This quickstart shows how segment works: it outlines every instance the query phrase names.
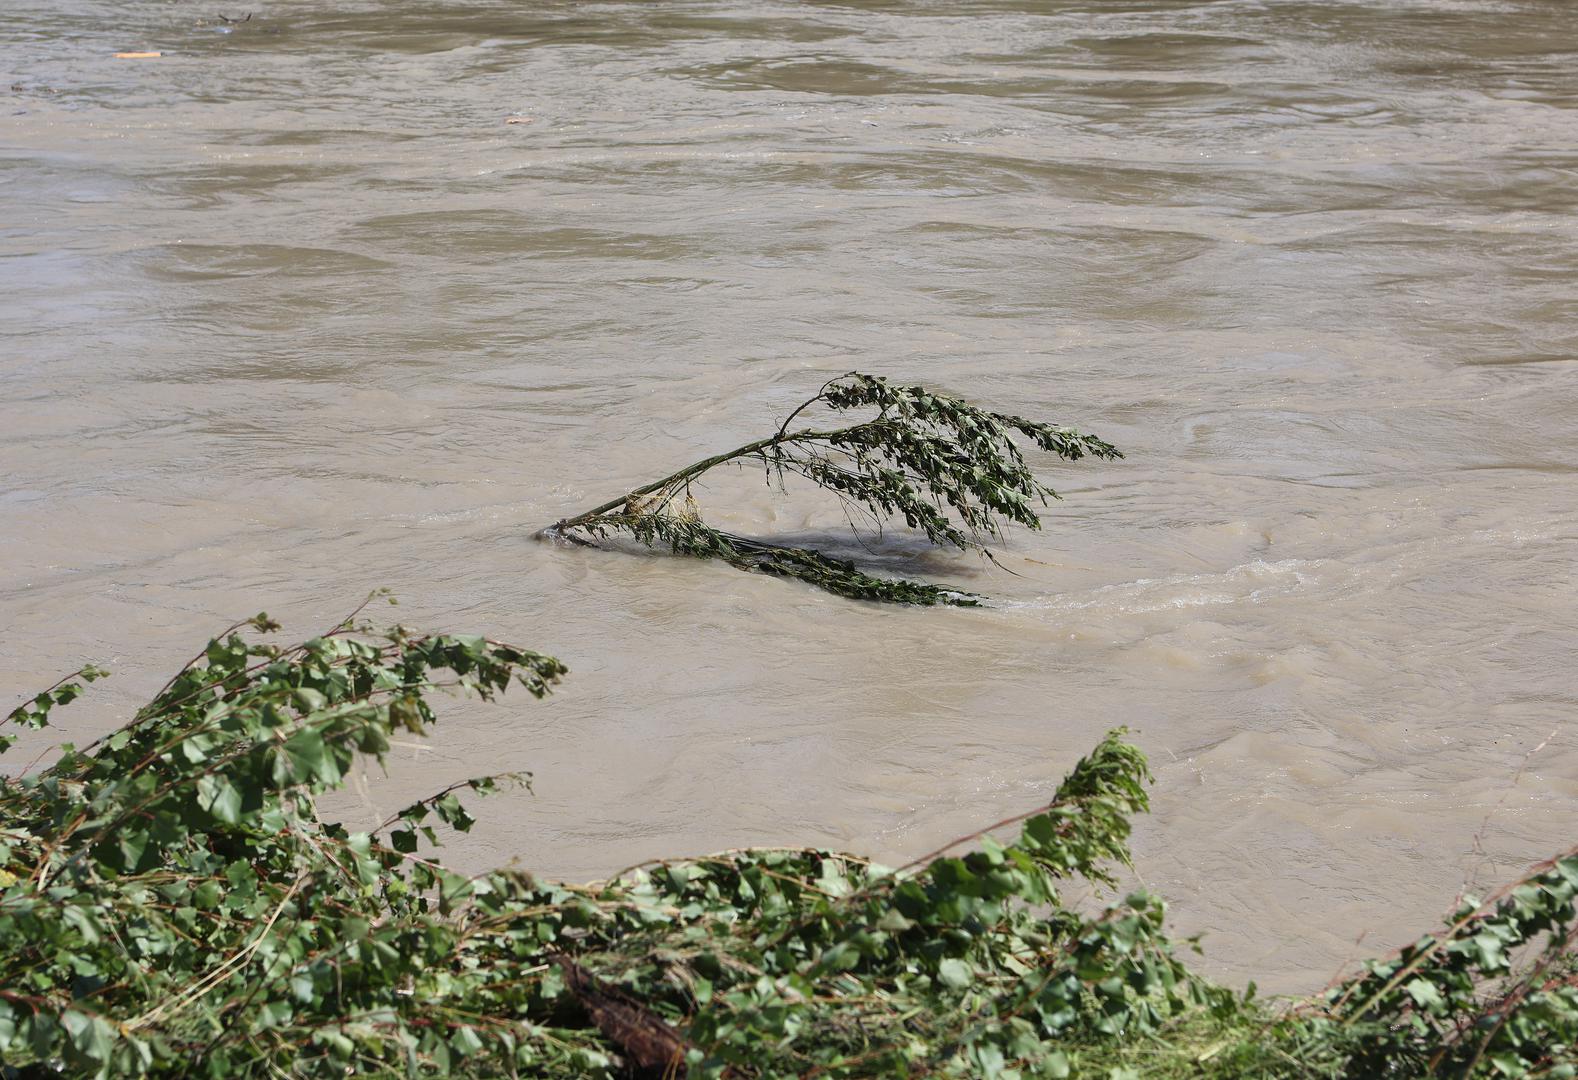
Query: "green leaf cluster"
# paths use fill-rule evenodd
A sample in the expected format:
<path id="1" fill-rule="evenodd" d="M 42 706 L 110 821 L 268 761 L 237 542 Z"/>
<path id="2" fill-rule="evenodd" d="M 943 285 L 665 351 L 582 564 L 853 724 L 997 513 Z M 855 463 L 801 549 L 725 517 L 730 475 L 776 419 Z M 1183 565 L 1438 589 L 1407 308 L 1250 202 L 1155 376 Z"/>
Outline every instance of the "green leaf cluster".
<path id="1" fill-rule="evenodd" d="M 877 1077 L 1571 1077 L 1578 1073 L 1578 958 L 1573 947 L 1578 851 L 1553 859 L 1484 903 L 1467 903 L 1440 933 L 1425 937 L 1316 999 L 1281 1008 L 1221 988 L 1191 972 L 1165 928 L 1163 902 L 1142 890 L 1105 906 L 1068 900 L 1070 881 L 1108 890 L 1127 861 L 1131 820 L 1148 808 L 1145 758 L 1114 731 L 1072 770 L 1048 804 L 970 835 L 895 871 L 826 849 L 763 849 L 645 864 L 591 886 L 544 882 L 512 869 L 462 877 L 438 859 L 439 826 L 465 832 L 474 822 L 459 795 L 484 795 L 522 776 L 474 778 L 424 797 L 366 833 L 324 819 L 316 798 L 342 785 L 360 758 L 378 762 L 398 736 L 427 734 L 437 720 L 429 698 L 444 689 L 492 699 L 514 684 L 541 698 L 566 670 L 550 656 L 480 637 L 373 630 L 352 620 L 300 644 L 282 648 L 237 631 L 278 629 L 263 615 L 218 636 L 125 726 L 82 751 L 68 746 L 48 769 L 0 779 L 0 1076 L 190 1076 Z M 12 711 L 5 724 L 37 727 L 101 671 L 86 669 Z"/>
<path id="2" fill-rule="evenodd" d="M 1056 1071 L 1077 1058 L 1049 1046 L 1152 1030 L 1176 1013 L 1232 997 L 1191 976 L 1170 952 L 1158 899 L 1140 894 L 1087 916 L 1060 904 L 1059 883 L 1074 875 L 1101 882 L 1125 852 L 1130 816 L 1146 808 L 1144 759 L 1114 733 L 1069 776 L 1050 805 L 1024 818 L 1017 841 L 931 858 L 896 873 L 826 850 L 761 851 L 642 867 L 593 887 L 541 883 L 512 870 L 462 878 L 433 857 L 434 821 L 465 831 L 472 823 L 456 792 L 493 790 L 496 778 L 471 780 L 418 801 L 369 834 L 322 820 L 314 798 L 341 785 L 359 756 L 380 760 L 397 734 L 425 734 L 436 720 L 428 697 L 443 687 L 491 698 L 514 682 L 540 697 L 565 669 L 553 658 L 482 638 L 347 625 L 285 649 L 231 631 L 214 640 L 124 727 L 82 752 L 68 747 L 45 772 L 6 779 L 0 791 L 0 1057 L 17 1075 L 618 1075 L 654 1066 L 702 1076 L 873 1075 L 938 1066 L 955 1075 Z M 43 707 L 35 699 L 8 719 L 25 724 Z"/>
<path id="3" fill-rule="evenodd" d="M 358 757 L 382 760 L 396 734 L 424 733 L 435 720 L 427 695 L 447 688 L 491 699 L 513 683 L 540 697 L 566 669 L 554 658 L 479 637 L 415 634 L 398 627 L 378 636 L 352 622 L 283 650 L 230 631 L 215 640 L 126 725 L 82 752 L 68 745 L 48 770 L 0 779 L 0 1060 L 11 1075 L 244 1075 L 288 1069 L 323 1076 L 402 1060 L 434 1063 L 480 1044 L 472 1015 L 447 993 L 468 927 L 457 911 L 490 903 L 497 886 L 467 879 L 413 853 L 410 827 L 385 840 L 320 819 L 314 797 L 341 786 Z M 437 840 L 420 822 L 429 813 L 462 830 L 471 820 L 447 791 L 404 811 L 398 820 Z M 36 727 L 75 693 L 69 681 L 10 713 L 5 723 Z M 251 628 L 277 629 L 264 615 Z"/>
<path id="4" fill-rule="evenodd" d="M 690 487 L 707 472 L 726 463 L 757 459 L 778 482 L 794 473 L 835 494 L 852 512 L 866 514 L 875 524 L 900 520 L 936 545 L 978 552 L 989 559 L 1006 523 L 1040 529 L 1039 509 L 1059 496 L 1036 477 L 1016 439 L 1068 460 L 1122 457 L 1112 444 L 1069 428 L 986 410 L 953 396 L 854 372 L 830 381 L 789 415 L 776 434 L 705 460 L 545 530 L 562 537 L 577 529 L 598 538 L 622 530 L 648 546 L 667 545 L 675 554 L 721 560 L 737 568 L 794 578 L 851 598 L 918 604 L 974 605 L 980 599 L 958 588 L 877 577 L 819 551 L 731 535 L 700 521 Z M 815 405 L 859 418 L 840 427 L 789 429 L 796 418 Z"/>
<path id="5" fill-rule="evenodd" d="M 853 599 L 920 605 L 976 606 L 980 598 L 956 587 L 897 578 L 884 578 L 865 573 L 852 563 L 806 547 L 778 545 L 720 531 L 693 517 L 677 516 L 660 511 L 604 514 L 584 527 L 602 537 L 612 529 L 623 529 L 648 547 L 666 545 L 673 553 L 701 559 L 717 559 L 739 569 L 804 581 L 830 592 Z"/>
<path id="6" fill-rule="evenodd" d="M 684 1035 L 685 1064 L 695 1076 L 1065 1075 L 1082 1042 L 1118 1040 L 1155 1032 L 1171 1018 L 1198 1008 L 1231 1007 L 1232 995 L 1190 975 L 1175 956 L 1163 930 L 1163 904 L 1143 892 L 1089 915 L 1061 903 L 1060 884 L 1071 876 L 1106 881 L 1111 860 L 1124 858 L 1129 816 L 1145 808 L 1145 760 L 1115 732 L 1074 769 L 1050 805 L 1022 819 L 1018 838 L 1005 844 L 983 836 L 978 849 L 958 855 L 941 852 L 901 871 L 888 870 L 853 857 L 820 850 L 762 850 L 642 867 L 596 893 L 575 955 L 577 966 Z"/>
<path id="7" fill-rule="evenodd" d="M 1578 950 L 1573 947 L 1578 928 L 1578 848 L 1549 861 L 1484 903 L 1467 897 L 1443 931 L 1426 936 L 1388 957 L 1368 961 L 1364 973 L 1327 992 L 1323 1001 L 1310 1008 L 1309 1026 L 1317 1031 L 1334 1025 L 1354 1035 L 1353 1067 L 1378 1074 L 1384 1068 L 1408 1068 L 1443 1076 L 1492 1075 L 1511 1078 L 1578 1076 Z"/>

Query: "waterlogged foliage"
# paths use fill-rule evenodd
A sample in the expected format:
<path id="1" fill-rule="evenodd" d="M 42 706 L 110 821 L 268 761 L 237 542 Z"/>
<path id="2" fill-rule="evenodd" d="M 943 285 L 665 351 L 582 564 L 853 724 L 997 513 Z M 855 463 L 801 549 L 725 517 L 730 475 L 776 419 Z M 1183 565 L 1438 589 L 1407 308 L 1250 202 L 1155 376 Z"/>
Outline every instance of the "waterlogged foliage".
<path id="1" fill-rule="evenodd" d="M 725 463 L 756 459 L 778 482 L 791 473 L 812 481 L 879 525 L 899 519 L 937 545 L 978 552 L 988 558 L 1006 523 L 1039 529 L 1039 510 L 1058 495 L 1032 473 L 1016 438 L 1071 462 L 1087 456 L 1109 459 L 1123 456 L 1111 444 L 1072 429 L 985 410 L 952 396 L 913 386 L 896 386 L 879 377 L 852 373 L 830 381 L 789 415 L 776 434 L 703 461 L 545 530 L 549 534 L 569 537 L 574 529 L 598 538 L 624 531 L 648 546 L 665 545 L 676 554 L 723 561 L 737 568 L 799 579 L 851 598 L 918 604 L 974 605 L 979 599 L 954 587 L 877 577 L 814 549 L 780 545 L 723 532 L 702 522 L 690 488 L 703 474 Z M 863 417 L 845 427 L 788 429 L 801 413 L 815 405 Z"/>
<path id="2" fill-rule="evenodd" d="M 1124 858 L 1129 815 L 1145 807 L 1143 758 L 1113 734 L 1071 772 L 1050 805 L 1024 818 L 1018 839 L 1005 845 L 983 836 L 978 850 L 955 856 L 941 853 L 899 873 L 827 851 L 761 851 L 645 867 L 598 893 L 574 957 L 577 968 L 676 1033 L 685 1063 L 703 1076 L 888 1076 L 927 1073 L 962 1076 L 1069 1075 L 1072 1048 L 1088 1042 L 1142 1037 L 1183 1012 L 1233 1005 L 1233 996 L 1188 975 L 1163 934 L 1161 901 L 1139 892 L 1104 912 L 1088 916 L 1059 904 L 1059 886 L 1069 876 L 1107 882 L 1110 861 Z"/>
<path id="3" fill-rule="evenodd" d="M 285 650 L 231 632 L 216 640 L 125 727 L 84 752 L 69 749 L 44 773 L 6 780 L 0 805 L 5 884 L 0 900 L 0 1049 L 9 1068 L 83 1075 L 344 1075 L 345 1071 L 590 1076 L 673 1069 L 700 1075 L 888 1075 L 908 1067 L 987 1076 L 1029 1064 L 1055 1075 L 1072 1059 L 1052 1044 L 1144 1033 L 1180 1012 L 1232 999 L 1187 974 L 1163 937 L 1161 902 L 1139 893 L 1109 911 L 1085 917 L 1058 904 L 1059 882 L 1072 875 L 1105 882 L 1111 862 L 1124 859 L 1130 815 L 1145 808 L 1144 759 L 1114 735 L 1073 771 L 1049 806 L 1025 818 L 1017 840 L 891 872 L 830 851 L 764 851 L 645 867 L 593 888 L 545 884 L 510 870 L 463 879 L 432 859 L 433 818 L 464 830 L 472 821 L 451 790 L 417 802 L 371 836 L 320 820 L 313 797 L 339 786 L 359 754 L 381 758 L 396 733 L 424 733 L 435 719 L 427 696 L 441 686 L 492 697 L 514 681 L 540 696 L 564 669 L 549 657 L 485 639 L 395 631 L 379 636 L 350 624 Z M 10 721 L 38 725 L 81 684 L 70 682 L 14 712 Z"/>
<path id="4" fill-rule="evenodd" d="M 1364 974 L 1332 990 L 1322 1003 L 1316 1028 L 1332 1023 L 1363 1033 L 1353 1058 L 1353 1068 L 1378 1075 L 1391 1068 L 1445 1076 L 1578 1076 L 1578 950 L 1574 949 L 1575 899 L 1578 895 L 1578 848 L 1547 862 L 1485 903 L 1468 897 L 1442 932 L 1424 937 L 1390 957 L 1367 962 Z"/>
<path id="5" fill-rule="evenodd" d="M 760 850 L 643 865 L 596 886 L 555 885 L 509 869 L 466 878 L 445 869 L 434 853 L 438 823 L 464 832 L 473 823 L 458 794 L 487 794 L 502 778 L 478 778 L 423 798 L 367 834 L 321 819 L 315 797 L 340 786 L 360 756 L 379 760 L 396 736 L 426 734 L 436 718 L 428 698 L 441 687 L 493 698 L 513 684 L 540 698 L 565 671 L 552 657 L 479 637 L 383 632 L 352 623 L 286 649 L 232 631 L 221 635 L 123 728 L 85 750 L 66 749 L 49 769 L 0 781 L 0 1076 L 135 1076 L 946 1077 L 1244 1077 L 1574 1076 L 1578 1026 L 1573 932 L 1578 852 L 1553 860 L 1485 904 L 1464 907 L 1448 926 L 1308 1004 L 1279 1012 L 1192 975 L 1165 933 L 1161 900 L 1139 891 L 1102 910 L 1063 902 L 1070 879 L 1107 887 L 1126 859 L 1130 820 L 1147 808 L 1145 759 L 1115 731 L 1072 770 L 1048 805 L 965 838 L 896 871 L 825 850 Z M 7 723 L 38 728 L 101 672 L 88 668 L 13 711 Z M 278 629 L 263 615 L 249 629 Z"/>
<path id="6" fill-rule="evenodd" d="M 441 1059 L 477 1040 L 461 999 L 448 993 L 446 970 L 460 961 L 466 922 L 457 913 L 491 895 L 488 881 L 472 882 L 411 854 L 430 817 L 464 831 L 472 821 L 450 792 L 403 811 L 385 839 L 319 820 L 313 796 L 340 786 L 359 755 L 381 760 L 396 733 L 423 734 L 435 718 L 427 698 L 435 688 L 456 688 L 490 699 L 514 682 L 540 697 L 565 669 L 553 658 L 478 637 L 414 634 L 398 628 L 378 637 L 351 623 L 284 650 L 227 631 L 121 729 L 84 751 L 69 747 L 42 773 L 4 779 L 0 806 L 0 1063 L 29 1075 L 242 1075 L 295 1067 L 327 1075 L 362 1062 Z M 37 727 L 81 688 L 74 678 L 10 714 L 7 722 Z M 277 628 L 262 614 L 249 622 L 259 632 Z M 486 793 L 497 781 L 484 777 L 469 786 Z"/>

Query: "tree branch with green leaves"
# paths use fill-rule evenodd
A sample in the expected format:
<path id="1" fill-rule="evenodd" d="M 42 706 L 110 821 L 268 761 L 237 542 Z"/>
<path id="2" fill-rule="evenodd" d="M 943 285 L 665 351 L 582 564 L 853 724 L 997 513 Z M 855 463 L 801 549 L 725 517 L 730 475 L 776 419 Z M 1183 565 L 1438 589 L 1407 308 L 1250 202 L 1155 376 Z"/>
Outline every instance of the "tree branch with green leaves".
<path id="1" fill-rule="evenodd" d="M 814 548 L 773 543 L 722 531 L 702 521 L 691 487 L 719 466 L 755 461 L 781 486 L 791 473 L 812 482 L 879 523 L 899 519 L 937 546 L 977 552 L 990 561 L 1007 525 L 1041 528 L 1040 510 L 1059 495 L 1036 477 L 1019 440 L 1071 462 L 1087 457 L 1112 460 L 1123 456 L 1112 444 L 1070 428 L 983 409 L 954 396 L 851 371 L 831 381 L 791 412 L 774 434 L 705 459 L 542 530 L 538 535 L 587 544 L 620 532 L 651 548 L 665 544 L 674 554 L 720 560 L 739 569 L 795 578 L 850 598 L 927 605 L 975 605 L 981 598 L 952 586 L 876 576 Z M 791 427 L 800 416 L 819 405 L 855 422 L 834 426 Z"/>
<path id="2" fill-rule="evenodd" d="M 380 762 L 398 735 L 427 735 L 437 720 L 429 698 L 444 689 L 492 700 L 513 684 L 541 698 L 566 670 L 556 659 L 479 636 L 375 630 L 353 619 L 291 647 L 256 639 L 279 628 L 262 614 L 214 638 L 125 726 L 35 772 L 0 777 L 0 1078 L 67 1077 L 536 1077 L 563 1080 L 951 1077 L 1128 1077 L 1296 1080 L 1411 1076 L 1514 1080 L 1578 1076 L 1578 851 L 1565 851 L 1480 903 L 1467 899 L 1446 925 L 1291 1010 L 1216 986 L 1185 965 L 1157 897 L 1137 891 L 1112 904 L 1077 899 L 1087 886 L 1110 890 L 1129 859 L 1130 822 L 1149 807 L 1146 759 L 1115 730 L 1076 765 L 1044 802 L 889 870 L 857 856 L 814 848 L 756 849 L 645 863 L 589 886 L 557 883 L 507 868 L 467 877 L 442 865 L 435 822 L 464 833 L 474 824 L 460 794 L 486 795 L 510 775 L 453 782 L 360 833 L 325 818 L 318 797 L 343 786 L 359 762 Z M 43 728 L 103 671 L 87 667 L 0 717 L 0 731 Z"/>

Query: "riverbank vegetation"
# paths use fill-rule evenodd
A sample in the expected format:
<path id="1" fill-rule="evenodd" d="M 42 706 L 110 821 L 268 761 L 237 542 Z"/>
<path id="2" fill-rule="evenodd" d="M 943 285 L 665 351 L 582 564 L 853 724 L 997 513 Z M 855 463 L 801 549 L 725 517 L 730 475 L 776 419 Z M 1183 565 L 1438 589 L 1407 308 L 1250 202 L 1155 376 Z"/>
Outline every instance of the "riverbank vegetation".
<path id="1" fill-rule="evenodd" d="M 1035 477 L 1015 439 L 1020 438 L 1067 461 L 1122 458 L 1112 444 L 1069 428 L 978 408 L 959 398 L 916 386 L 897 386 L 880 377 L 853 372 L 829 381 L 788 415 L 774 434 L 708 458 L 546 528 L 539 535 L 588 543 L 621 532 L 649 547 L 667 546 L 674 554 L 722 561 L 739 569 L 798 579 L 850 598 L 925 605 L 973 606 L 980 598 L 953 586 L 875 576 L 812 547 L 786 545 L 724 532 L 704 522 L 692 490 L 705 474 L 726 464 L 756 461 L 779 487 L 793 473 L 836 496 L 852 524 L 859 515 L 880 531 L 885 522 L 899 519 L 937 546 L 978 553 L 989 560 L 1006 523 L 1040 529 L 1038 509 L 1059 496 Z M 793 422 L 814 405 L 859 418 L 840 427 L 790 429 Z"/>
<path id="2" fill-rule="evenodd" d="M 0 781 L 0 1076 L 42 1076 L 1003 1077 L 1572 1077 L 1578 1070 L 1578 955 L 1573 947 L 1578 851 L 1548 862 L 1483 903 L 1469 900 L 1440 928 L 1310 1000 L 1270 1003 L 1199 978 L 1167 932 L 1161 899 L 1138 892 L 1091 911 L 1062 900 L 1072 880 L 1112 886 L 1134 816 L 1147 810 L 1145 759 L 1115 731 L 1074 767 L 1049 803 L 894 870 L 830 850 L 759 850 L 651 863 L 590 887 L 559 884 L 508 869 L 466 878 L 447 869 L 435 851 L 441 827 L 465 832 L 474 820 L 461 800 L 526 777 L 481 777 L 415 802 L 369 833 L 323 820 L 316 798 L 341 786 L 359 759 L 381 760 L 396 737 L 426 736 L 437 722 L 432 696 L 443 689 L 494 699 L 513 686 L 541 698 L 566 671 L 552 656 L 485 638 L 373 629 L 355 618 L 295 646 L 269 643 L 278 627 L 263 614 L 218 636 L 119 731 Z M 87 667 L 14 710 L 0 729 L 2 750 L 18 728 L 39 728 L 103 672 Z"/>

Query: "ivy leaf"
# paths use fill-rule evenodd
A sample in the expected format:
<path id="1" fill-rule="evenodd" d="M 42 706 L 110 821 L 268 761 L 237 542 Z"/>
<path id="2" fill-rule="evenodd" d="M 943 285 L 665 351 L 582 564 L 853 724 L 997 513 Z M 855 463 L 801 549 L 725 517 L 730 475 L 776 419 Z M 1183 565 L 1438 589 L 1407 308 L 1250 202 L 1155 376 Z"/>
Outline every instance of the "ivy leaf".
<path id="1" fill-rule="evenodd" d="M 115 1039 L 114 1029 L 101 1017 L 87 1014 L 73 1009 L 69 1009 L 61 1014 L 60 1022 L 68 1037 L 67 1059 L 99 1076 L 104 1075 L 108 1068 Z"/>
<path id="2" fill-rule="evenodd" d="M 432 803 L 433 810 L 442 821 L 461 832 L 468 832 L 475 822 L 474 818 L 469 814 L 456 796 L 450 793 Z"/>
<path id="3" fill-rule="evenodd" d="M 298 731 L 285 742 L 283 749 L 289 760 L 292 774 L 300 780 L 314 780 L 327 786 L 340 782 L 341 774 L 320 731 L 309 726 Z"/>
<path id="4" fill-rule="evenodd" d="M 198 805 L 220 822 L 227 825 L 237 825 L 241 818 L 242 799 L 240 791 L 236 788 L 228 776 L 220 774 L 210 774 L 200 777 L 197 783 Z"/>
<path id="5" fill-rule="evenodd" d="M 973 980 L 974 975 L 970 965 L 961 960 L 954 958 L 949 958 L 941 961 L 938 966 L 938 978 L 944 985 L 957 989 L 967 988 Z"/>
<path id="6" fill-rule="evenodd" d="M 1439 990 L 1434 984 L 1422 978 L 1415 978 L 1410 980 L 1404 985 L 1404 989 L 1417 1005 L 1431 1012 L 1437 1012 L 1443 1009 L 1446 1003 Z"/>

